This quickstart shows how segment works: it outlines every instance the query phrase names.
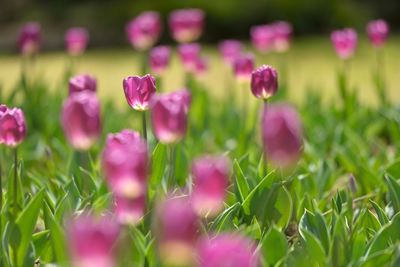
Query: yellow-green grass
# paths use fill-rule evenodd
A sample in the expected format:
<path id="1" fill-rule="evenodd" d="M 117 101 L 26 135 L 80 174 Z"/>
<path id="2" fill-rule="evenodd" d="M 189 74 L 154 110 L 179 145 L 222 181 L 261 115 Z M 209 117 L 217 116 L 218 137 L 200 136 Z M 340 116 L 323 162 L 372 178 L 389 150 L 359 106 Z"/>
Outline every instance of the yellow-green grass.
<path id="1" fill-rule="evenodd" d="M 342 64 L 335 54 L 328 37 L 309 37 L 295 40 L 290 51 L 286 56 L 289 78 L 289 101 L 298 102 L 308 96 L 304 93 L 309 89 L 318 90 L 326 100 L 332 100 L 337 95 L 336 84 L 336 73 Z M 131 48 L 101 49 L 89 49 L 85 55 L 79 60 L 78 71 L 82 73 L 90 73 L 96 76 L 98 80 L 98 88 L 101 98 L 111 98 L 121 104 L 125 102 L 122 90 L 122 80 L 125 76 L 138 74 L 139 56 Z M 350 76 L 350 84 L 357 90 L 362 101 L 371 104 L 376 103 L 372 74 L 375 66 L 376 58 L 376 51 L 371 47 L 366 38 L 362 37 L 356 54 L 351 61 Z M 41 54 L 37 60 L 35 72 L 49 83 L 50 88 L 54 90 L 67 90 L 67 85 L 63 83 L 63 75 L 67 61 L 67 57 L 64 52 L 50 52 Z M 222 62 L 214 46 L 205 46 L 204 53 L 208 58 L 210 67 L 209 72 L 202 78 L 204 83 L 214 94 L 219 96 L 228 95 L 226 81 L 231 75 Z M 392 38 L 384 49 L 385 74 L 389 96 L 395 103 L 400 97 L 400 92 L 397 90 L 400 84 L 400 50 L 398 38 Z M 18 56 L 2 54 L 0 58 L 0 82 L 2 90 L 9 91 L 17 82 L 20 71 L 20 60 Z M 174 90 L 182 87 L 184 74 L 175 55 L 172 65 L 162 79 L 162 83 L 165 90 Z M 260 55 L 256 53 L 257 57 L 257 65 L 268 64 L 279 67 L 283 56 L 275 54 Z M 238 88 L 231 88 L 231 90 L 238 90 Z"/>

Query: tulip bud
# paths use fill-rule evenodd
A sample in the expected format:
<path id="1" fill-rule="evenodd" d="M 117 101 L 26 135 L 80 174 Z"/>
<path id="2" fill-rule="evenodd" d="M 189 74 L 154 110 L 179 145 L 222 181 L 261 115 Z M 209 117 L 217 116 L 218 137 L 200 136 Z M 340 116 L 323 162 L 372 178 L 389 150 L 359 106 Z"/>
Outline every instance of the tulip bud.
<path id="1" fill-rule="evenodd" d="M 233 64 L 235 58 L 241 55 L 243 51 L 243 46 L 241 42 L 237 40 L 225 40 L 219 44 L 219 50 L 225 62 L 229 64 L 229 65 Z"/>
<path id="2" fill-rule="evenodd" d="M 200 56 L 201 47 L 199 44 L 195 43 L 190 43 L 192 44 L 183 44 L 178 46 L 178 53 L 185 70 L 188 72 L 195 72 L 196 68 L 197 62 Z"/>
<path id="3" fill-rule="evenodd" d="M 85 52 L 89 39 L 89 35 L 87 29 L 85 28 L 79 27 L 75 27 L 77 28 L 71 28 L 66 32 L 65 37 L 65 44 L 68 51 L 71 55 L 79 55 Z"/>
<path id="4" fill-rule="evenodd" d="M 236 77 L 239 81 L 249 81 L 251 77 L 251 75 L 254 69 L 254 58 L 252 54 L 245 54 L 235 58 L 233 65 L 234 72 Z"/>
<path id="5" fill-rule="evenodd" d="M 124 130 L 116 134 L 108 134 L 106 144 L 102 156 L 102 166 L 109 185 L 114 194 L 114 195 L 132 199 L 145 195 L 147 185 L 146 183 L 149 170 L 148 153 L 146 142 L 140 138 L 140 135 L 136 132 L 128 130 Z"/>
<path id="6" fill-rule="evenodd" d="M 199 9 L 182 9 L 180 10 L 176 10 L 171 13 L 169 17 L 169 26 L 173 37 L 177 42 L 184 43 L 196 41 L 202 33 L 204 24 L 204 12 Z"/>
<path id="7" fill-rule="evenodd" d="M 87 214 L 83 214 L 76 218 L 70 219 L 66 225 L 67 229 L 66 229 L 68 241 L 68 245 L 72 261 L 72 266 L 77 267 L 112 267 L 116 266 L 114 248 L 116 242 L 120 231 L 118 224 L 110 218 L 104 217 L 96 219 L 91 215 Z"/>
<path id="8" fill-rule="evenodd" d="M 195 160 L 192 166 L 192 173 L 194 186 L 193 187 L 192 197 L 193 206 L 197 213 L 204 216 L 211 215 L 212 216 L 219 212 L 223 207 L 223 203 L 226 195 L 226 190 L 229 184 L 230 167 L 230 163 L 226 157 L 222 156 L 205 156 L 196 160 Z"/>
<path id="9" fill-rule="evenodd" d="M 293 108 L 287 105 L 281 104 L 270 106 L 264 110 L 262 125 L 262 135 L 266 157 L 274 167 L 286 168 L 290 167 L 297 163 L 297 162 L 301 156 L 302 150 L 302 144 L 303 140 L 301 123 L 297 111 Z"/>
<path id="10" fill-rule="evenodd" d="M 256 245 L 251 241 L 244 237 L 237 234 L 220 234 L 210 239 L 204 239 L 200 241 L 198 246 L 199 262 L 199 267 L 220 267 L 222 262 L 225 266 L 234 267 L 261 267 L 259 254 L 256 251 Z"/>
<path id="11" fill-rule="evenodd" d="M 166 266 L 192 266 L 194 261 L 194 255 L 195 245 L 198 235 L 199 222 L 195 213 L 187 196 L 173 196 L 159 204 L 156 211 L 156 219 L 155 230 L 159 253 L 160 258 Z"/>
<path id="12" fill-rule="evenodd" d="M 170 59 L 170 53 L 171 55 L 170 48 L 167 46 L 159 46 L 154 48 L 150 51 L 149 58 L 149 64 L 153 72 L 157 74 L 161 74 L 167 67 L 169 63 Z"/>
<path id="13" fill-rule="evenodd" d="M 190 98 L 188 95 L 187 91 L 177 91 L 182 93 L 175 92 L 166 94 L 156 95 L 152 98 L 151 111 L 152 124 L 154 133 L 159 141 L 166 144 L 175 143 L 179 142 L 183 138 L 186 133 L 187 125 L 187 120 Z"/>
<path id="14" fill-rule="evenodd" d="M 0 105 L 0 144 L 5 144 L 6 146 L 15 147 L 19 145 L 26 137 L 26 124 L 24 114 L 22 110 L 18 108 L 14 108 L 10 109 L 4 105 Z"/>
<path id="15" fill-rule="evenodd" d="M 343 59 L 347 59 L 351 57 L 354 53 L 357 45 L 357 34 L 354 30 L 350 28 L 346 28 L 346 29 L 334 31 L 331 35 L 331 40 L 333 44 L 337 54 Z"/>
<path id="16" fill-rule="evenodd" d="M 288 22 L 284 21 L 277 21 L 279 22 L 275 22 L 272 26 L 274 31 L 274 38 L 273 36 L 274 44 L 274 50 L 278 52 L 284 52 L 288 50 L 290 46 L 291 37 L 292 33 L 292 27 Z"/>
<path id="17" fill-rule="evenodd" d="M 77 150 L 87 150 L 95 143 L 101 132 L 100 111 L 100 104 L 95 93 L 88 91 L 72 93 L 64 103 L 62 109 L 61 120 L 64 132 L 70 144 Z"/>
<path id="18" fill-rule="evenodd" d="M 277 92 L 278 86 L 278 76 L 277 72 L 272 66 L 263 65 L 252 72 L 251 81 L 251 90 L 254 96 L 258 98 L 266 100 L 272 96 Z"/>
<path id="19" fill-rule="evenodd" d="M 80 74 L 82 75 L 77 75 L 69 79 L 69 95 L 70 95 L 77 92 L 87 91 L 96 92 L 97 88 L 97 84 L 96 80 L 97 79 L 92 76 L 87 74 Z"/>
<path id="20" fill-rule="evenodd" d="M 255 48 L 261 52 L 265 53 L 272 49 L 274 45 L 274 28 L 270 25 L 260 25 L 256 26 L 253 26 L 250 31 L 251 39 L 252 43 Z"/>
<path id="21" fill-rule="evenodd" d="M 160 17 L 158 13 L 151 11 L 147 11 L 149 12 L 144 12 L 139 15 L 134 19 L 128 23 L 126 27 L 126 31 L 128 39 L 133 47 L 139 50 L 147 50 L 153 46 L 158 40 L 161 34 L 162 27 Z"/>
<path id="22" fill-rule="evenodd" d="M 41 28 L 39 23 L 33 22 L 29 22 L 24 25 L 21 29 L 19 33 L 18 42 L 18 44 L 20 51 L 23 55 L 27 55 L 29 56 L 35 54 L 39 51 L 41 40 Z"/>
<path id="23" fill-rule="evenodd" d="M 134 109 L 139 111 L 143 111 L 149 109 L 149 102 L 151 98 L 156 92 L 155 80 L 156 79 L 152 76 L 148 74 L 144 76 L 129 76 L 123 80 L 123 87 L 126 99 L 129 105 Z"/>
<path id="24" fill-rule="evenodd" d="M 145 204 L 146 198 L 144 194 L 134 198 L 128 198 L 119 196 L 115 196 L 115 203 L 114 212 L 119 223 L 126 225 L 137 225 L 141 220 L 144 215 L 145 209 Z"/>
<path id="25" fill-rule="evenodd" d="M 375 20 L 368 23 L 367 28 L 367 33 L 370 40 L 372 44 L 376 47 L 380 47 L 384 45 L 387 39 L 389 32 L 389 27 L 386 21 L 379 19 L 380 20 Z"/>

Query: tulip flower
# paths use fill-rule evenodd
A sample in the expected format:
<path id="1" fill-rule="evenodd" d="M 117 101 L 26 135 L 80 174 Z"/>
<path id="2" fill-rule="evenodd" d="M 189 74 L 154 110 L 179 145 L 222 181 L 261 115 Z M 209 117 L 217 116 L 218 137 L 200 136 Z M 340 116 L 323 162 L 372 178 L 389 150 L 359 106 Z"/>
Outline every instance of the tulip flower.
<path id="1" fill-rule="evenodd" d="M 194 262 L 195 245 L 198 236 L 199 220 L 192 208 L 189 198 L 186 196 L 172 196 L 158 205 L 156 212 L 156 217 L 155 232 L 160 258 L 166 266 L 192 266 Z"/>
<path id="2" fill-rule="evenodd" d="M 161 34 L 162 26 L 160 17 L 158 13 L 152 11 L 148 11 L 140 14 L 126 25 L 126 31 L 128 39 L 133 47 L 139 50 L 147 50 L 151 48 L 158 40 Z"/>
<path id="3" fill-rule="evenodd" d="M 262 123 L 262 135 L 264 146 L 264 151 L 267 158 L 275 167 L 284 168 L 292 167 L 299 159 L 301 157 L 303 140 L 301 122 L 298 114 L 296 110 L 288 105 L 280 104 L 270 106 L 266 109 L 264 111 Z"/>
<path id="4" fill-rule="evenodd" d="M 37 53 L 38 52 L 40 48 L 41 38 L 41 28 L 39 23 L 33 22 L 29 22 L 29 23 L 24 24 L 19 33 L 18 42 L 18 46 L 22 54 L 30 56 Z"/>
<path id="5" fill-rule="evenodd" d="M 222 56 L 224 60 L 224 61 L 230 65 L 234 63 L 235 58 L 241 55 L 243 51 L 243 45 L 240 41 L 236 40 L 226 40 L 222 42 L 218 45 L 219 51 Z"/>
<path id="6" fill-rule="evenodd" d="M 373 46 L 378 47 L 380 47 L 384 45 L 387 39 L 389 32 L 389 27 L 386 21 L 381 19 L 377 20 L 375 20 L 368 23 L 367 28 L 367 32 L 369 39 L 373 45 Z"/>
<path id="7" fill-rule="evenodd" d="M 251 75 L 254 69 L 254 58 L 252 54 L 243 54 L 243 55 L 236 57 L 233 64 L 233 67 L 236 78 L 240 81 L 249 81 L 251 77 Z"/>
<path id="8" fill-rule="evenodd" d="M 350 28 L 346 28 L 346 29 L 334 31 L 331 35 L 331 40 L 337 53 L 341 59 L 347 59 L 349 58 L 354 54 L 357 44 L 357 34 L 354 30 Z"/>
<path id="9" fill-rule="evenodd" d="M 155 78 L 148 74 L 144 76 L 129 76 L 123 80 L 123 87 L 126 99 L 129 105 L 134 109 L 138 111 L 144 111 L 149 108 L 149 104 L 150 98 L 156 93 Z"/>
<path id="10" fill-rule="evenodd" d="M 274 46 L 274 35 L 275 37 L 274 29 L 275 28 L 270 25 L 256 25 L 258 26 L 253 26 L 250 31 L 251 39 L 253 46 L 258 50 L 263 53 L 265 53 L 272 49 Z"/>
<path id="11" fill-rule="evenodd" d="M 129 198 L 121 196 L 115 196 L 115 204 L 114 211 L 116 218 L 120 224 L 129 225 L 137 225 L 141 220 L 144 215 L 145 209 L 146 196 L 143 194 L 135 198 Z"/>
<path id="12" fill-rule="evenodd" d="M 186 43 L 195 41 L 199 38 L 202 33 L 204 24 L 204 12 L 199 9 L 182 9 L 180 10 L 176 10 L 171 13 L 169 17 L 169 26 L 173 37 L 177 42 L 182 43 Z"/>
<path id="13" fill-rule="evenodd" d="M 199 267 L 218 267 L 222 266 L 237 267 L 257 267 L 261 266 L 259 254 L 256 251 L 256 245 L 245 237 L 235 234 L 220 234 L 216 236 L 208 239 L 204 239 L 198 244 Z"/>
<path id="14" fill-rule="evenodd" d="M 289 49 L 290 45 L 291 38 L 292 32 L 292 27 L 288 22 L 284 21 L 279 21 L 274 23 L 273 23 L 272 27 L 274 32 L 273 43 L 274 50 L 278 52 L 285 52 Z"/>
<path id="15" fill-rule="evenodd" d="M 95 143 L 101 132 L 100 111 L 100 104 L 95 93 L 88 91 L 82 91 L 70 95 L 63 105 L 61 117 L 61 120 L 64 132 L 70 144 L 77 150 L 87 150 Z"/>
<path id="16" fill-rule="evenodd" d="M 73 267 L 112 267 L 116 266 L 114 247 L 117 241 L 119 235 L 120 229 L 118 224 L 110 218 L 104 217 L 97 219 L 88 214 L 84 214 L 69 220 L 66 225 L 66 229 L 69 249 Z"/>
<path id="17" fill-rule="evenodd" d="M 195 160 L 192 166 L 193 186 L 193 191 L 191 197 L 195 211 L 199 214 L 205 216 L 209 215 L 213 216 L 223 208 L 223 203 L 226 195 L 226 191 L 229 184 L 230 166 L 229 160 L 223 156 L 204 156 Z"/>
<path id="18" fill-rule="evenodd" d="M 92 76 L 87 74 L 80 74 L 82 75 L 77 75 L 69 79 L 69 95 L 70 95 L 77 92 L 87 91 L 96 92 L 97 88 L 97 84 L 96 80 L 97 79 Z"/>
<path id="19" fill-rule="evenodd" d="M 254 96 L 261 99 L 267 100 L 277 92 L 278 86 L 278 76 L 277 72 L 272 66 L 263 65 L 252 72 L 251 81 L 251 90 Z"/>
<path id="20" fill-rule="evenodd" d="M 170 53 L 171 55 L 170 48 L 167 46 L 157 46 L 159 47 L 155 47 L 150 51 L 149 58 L 149 64 L 153 72 L 159 75 L 163 73 L 166 68 L 168 67 L 170 59 Z"/>
<path id="21" fill-rule="evenodd" d="M 197 63 L 200 56 L 201 48 L 200 44 L 194 43 L 190 43 L 192 44 L 182 44 L 178 46 L 178 53 L 185 70 L 188 72 L 195 72 Z"/>
<path id="22" fill-rule="evenodd" d="M 68 52 L 72 55 L 79 55 L 85 52 L 89 39 L 89 34 L 86 28 L 78 27 L 74 28 L 71 28 L 66 32 L 65 37 L 65 44 Z"/>
<path id="23" fill-rule="evenodd" d="M 10 109 L 4 105 L 0 105 L 0 144 L 4 144 L 7 146 L 15 148 L 25 139 L 26 135 L 26 124 L 24 114 L 22 110 L 18 108 L 14 108 Z"/>

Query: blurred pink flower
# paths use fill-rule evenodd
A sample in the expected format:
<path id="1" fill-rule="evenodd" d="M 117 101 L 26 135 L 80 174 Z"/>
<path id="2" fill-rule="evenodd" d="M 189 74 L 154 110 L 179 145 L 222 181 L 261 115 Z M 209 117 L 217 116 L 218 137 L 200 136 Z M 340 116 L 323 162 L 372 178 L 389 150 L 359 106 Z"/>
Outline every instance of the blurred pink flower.
<path id="1" fill-rule="evenodd" d="M 291 25 L 288 22 L 284 21 L 277 21 L 272 24 L 274 35 L 273 40 L 274 46 L 274 50 L 278 52 L 284 52 L 288 50 L 290 46 L 291 39 L 292 33 L 293 30 Z"/>
<path id="2" fill-rule="evenodd" d="M 22 110 L 18 108 L 14 108 L 10 109 L 4 105 L 0 105 L 0 144 L 5 144 L 6 146 L 15 147 L 19 145 L 26 137 L 26 124 L 24 114 Z"/>
<path id="3" fill-rule="evenodd" d="M 80 74 L 70 78 L 69 83 L 69 95 L 70 95 L 77 92 L 87 91 L 96 92 L 97 88 L 97 83 L 96 78 L 90 75 L 86 74 Z"/>
<path id="4" fill-rule="evenodd" d="M 196 67 L 199 57 L 200 57 L 201 47 L 199 44 L 195 43 L 190 43 L 192 44 L 182 44 L 178 46 L 178 53 L 185 70 L 188 72 L 194 72 L 196 71 Z"/>
<path id="5" fill-rule="evenodd" d="M 170 53 L 171 55 L 170 48 L 167 46 L 158 46 L 153 48 L 150 52 L 149 57 L 149 64 L 151 68 L 151 69 L 154 73 L 159 74 L 163 73 L 166 68 L 168 67 L 170 60 Z"/>
<path id="6" fill-rule="evenodd" d="M 115 196 L 115 203 L 114 212 L 119 223 L 127 225 L 137 225 L 141 221 L 145 211 L 146 199 L 146 195 L 143 194 L 139 196 L 134 198 L 129 198 L 121 196 Z"/>
<path id="7" fill-rule="evenodd" d="M 147 50 L 151 48 L 158 40 L 161 34 L 162 26 L 160 17 L 158 13 L 153 11 L 148 11 L 140 14 L 135 18 L 128 23 L 126 27 L 126 31 L 128 39 L 133 47 L 140 50 Z"/>
<path id="8" fill-rule="evenodd" d="M 357 34 L 354 30 L 350 28 L 346 28 L 346 29 L 334 31 L 331 35 L 331 40 L 333 44 L 337 54 L 343 59 L 347 59 L 351 57 L 354 53 L 357 45 Z"/>
<path id="9" fill-rule="evenodd" d="M 172 11 L 169 17 L 169 25 L 172 36 L 177 42 L 183 43 L 196 41 L 202 33 L 204 24 L 204 12 L 199 9 L 182 9 L 178 10 Z"/>
<path id="10" fill-rule="evenodd" d="M 220 54 L 221 54 L 225 62 L 229 64 L 230 65 L 234 63 L 235 58 L 242 54 L 243 50 L 244 50 L 243 45 L 240 41 L 236 40 L 224 40 L 218 46 Z"/>
<path id="11" fill-rule="evenodd" d="M 278 76 L 277 72 L 272 66 L 263 65 L 252 72 L 251 81 L 251 90 L 254 96 L 258 98 L 266 100 L 272 96 L 277 92 L 278 86 Z"/>
<path id="12" fill-rule="evenodd" d="M 149 102 L 151 98 L 156 92 L 155 79 L 152 75 L 147 74 L 144 76 L 129 76 L 123 80 L 123 87 L 126 99 L 129 105 L 134 109 L 139 111 L 143 111 L 149 109 Z"/>
<path id="13" fill-rule="evenodd" d="M 71 28 L 66 32 L 65 37 L 65 44 L 68 52 L 72 55 L 78 55 L 84 53 L 88 44 L 89 40 L 89 34 L 86 28 L 80 27 L 74 27 L 76 28 Z"/>
<path id="14" fill-rule="evenodd" d="M 22 26 L 19 33 L 18 40 L 18 46 L 20 50 L 20 52 L 24 55 L 31 55 L 36 53 L 39 51 L 41 42 L 41 28 L 39 23 L 35 22 L 29 22 Z"/>
<path id="15" fill-rule="evenodd" d="M 235 58 L 233 65 L 234 72 L 236 77 L 239 81 L 249 81 L 251 77 L 251 75 L 254 69 L 254 58 L 252 54 L 243 54 Z"/>
<path id="16" fill-rule="evenodd" d="M 274 43 L 275 31 L 273 26 L 265 24 L 266 25 L 261 25 L 253 26 L 250 31 L 251 39 L 252 43 L 255 48 L 261 52 L 265 53 L 272 49 L 274 47 Z"/>
<path id="17" fill-rule="evenodd" d="M 370 40 L 372 44 L 376 47 L 380 47 L 384 45 L 387 39 L 389 32 L 389 27 L 386 21 L 381 19 L 377 20 L 371 21 L 367 24 L 367 33 Z"/>

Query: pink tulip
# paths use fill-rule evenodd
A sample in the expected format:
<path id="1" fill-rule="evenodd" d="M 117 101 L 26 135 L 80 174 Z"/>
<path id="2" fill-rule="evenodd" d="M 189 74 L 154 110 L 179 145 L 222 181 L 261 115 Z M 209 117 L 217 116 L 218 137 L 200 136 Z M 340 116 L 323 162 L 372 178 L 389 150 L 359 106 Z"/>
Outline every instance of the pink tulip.
<path id="1" fill-rule="evenodd" d="M 95 143 L 101 132 L 100 111 L 100 104 L 95 93 L 88 91 L 82 91 L 70 95 L 63 105 L 61 117 L 61 120 L 65 135 L 71 145 L 78 150 L 87 150 Z"/>
<path id="2" fill-rule="evenodd" d="M 331 35 L 331 40 L 335 48 L 337 54 L 343 59 L 347 59 L 351 57 L 354 53 L 357 45 L 357 34 L 354 30 L 350 28 L 346 28 L 346 29 L 334 31 Z"/>
<path id="3" fill-rule="evenodd" d="M 66 225 L 66 229 L 68 241 L 68 245 L 72 261 L 72 266 L 77 267 L 112 267 L 116 266 L 114 249 L 120 230 L 118 224 L 111 219 L 106 217 L 104 217 L 97 219 L 88 214 L 84 214 L 69 220 Z"/>
<path id="4" fill-rule="evenodd" d="M 183 138 L 186 133 L 187 125 L 187 120 L 190 98 L 187 91 L 180 91 L 166 94 L 156 95 L 152 98 L 151 111 L 152 122 L 154 134 L 160 142 L 167 144 L 180 142 L 179 141 Z"/>
<path id="5" fill-rule="evenodd" d="M 145 209 L 146 199 L 146 195 L 141 195 L 135 198 L 129 198 L 118 196 L 115 197 L 115 203 L 114 212 L 119 223 L 127 225 L 137 225 L 141 220 L 144 215 Z"/>
<path id="6" fill-rule="evenodd" d="M 240 41 L 236 40 L 225 40 L 219 44 L 219 51 L 223 57 L 224 61 L 230 65 L 234 62 L 235 58 L 241 55 L 243 51 L 243 45 Z"/>
<path id="7" fill-rule="evenodd" d="M 147 186 L 147 179 L 149 171 L 149 167 L 148 152 L 146 142 L 140 138 L 140 135 L 136 132 L 129 130 L 124 130 L 119 133 L 108 135 L 105 147 L 102 156 L 102 166 L 109 185 L 115 196 L 134 199 L 145 195 Z"/>
<path id="8" fill-rule="evenodd" d="M 193 206 L 197 213 L 204 216 L 212 215 L 212 216 L 219 212 L 223 207 L 223 203 L 226 195 L 226 191 L 229 184 L 230 166 L 229 160 L 223 156 L 205 156 L 196 160 L 195 160 L 192 166 L 193 186 L 192 198 Z"/>
<path id="9" fill-rule="evenodd" d="M 266 157 L 271 163 L 273 165 L 277 167 L 284 168 L 292 167 L 300 159 L 302 151 L 302 143 L 303 143 L 301 122 L 297 111 L 292 107 L 282 104 L 278 104 L 276 105 L 268 106 L 264 111 L 262 123 L 262 135 Z"/>
<path id="10" fill-rule="evenodd" d="M 123 80 L 123 87 L 126 99 L 129 105 L 134 109 L 139 111 L 143 111 L 149 109 L 149 102 L 151 98 L 156 92 L 155 80 L 156 79 L 152 76 L 148 74 L 144 76 L 129 76 Z"/>
<path id="11" fill-rule="evenodd" d="M 74 28 L 71 28 L 66 32 L 65 37 L 65 44 L 68 51 L 71 55 L 79 55 L 85 52 L 89 39 L 89 34 L 86 28 L 78 27 Z"/>
<path id="12" fill-rule="evenodd" d="M 19 33 L 18 40 L 18 46 L 20 50 L 20 52 L 24 55 L 30 55 L 28 56 L 35 54 L 39 51 L 40 47 L 41 39 L 41 28 L 39 23 L 33 22 L 29 22 L 29 23 L 24 24 Z"/>
<path id="13" fill-rule="evenodd" d="M 250 31 L 251 39 L 252 43 L 255 48 L 261 52 L 265 53 L 272 49 L 274 46 L 274 39 L 275 33 L 274 29 L 275 28 L 270 25 L 260 25 L 256 26 L 253 26 Z"/>
<path id="14" fill-rule="evenodd" d="M 151 68 L 151 70 L 157 74 L 159 74 L 163 73 L 166 68 L 168 67 L 170 59 L 170 53 L 171 55 L 170 48 L 167 46 L 157 46 L 159 47 L 155 47 L 150 51 L 149 58 L 149 64 Z"/>
<path id="15" fill-rule="evenodd" d="M 87 74 L 80 74 L 82 75 L 77 75 L 69 79 L 69 95 L 70 95 L 77 92 L 87 91 L 96 92 L 97 88 L 97 84 L 96 80 L 97 79 L 92 76 Z"/>
<path id="16" fill-rule="evenodd" d="M 26 124 L 24 114 L 22 110 L 18 108 L 14 108 L 10 109 L 4 105 L 0 105 L 0 144 L 5 144 L 6 146 L 15 147 L 19 145 L 26 137 Z"/>
<path id="17" fill-rule="evenodd" d="M 200 58 L 197 58 L 194 71 L 193 73 L 197 75 L 198 77 L 202 75 L 207 72 L 208 68 L 208 63 L 207 58 L 202 57 L 198 57 Z"/>
<path id="18" fill-rule="evenodd" d="M 126 27 L 126 32 L 129 40 L 132 46 L 137 49 L 142 50 L 147 50 L 151 48 L 158 40 L 161 34 L 162 26 L 160 17 L 158 13 L 152 11 L 148 11 L 140 14 L 135 18 L 131 21 L 130 21 Z"/>
<path id="19" fill-rule="evenodd" d="M 389 27 L 386 21 L 379 19 L 380 20 L 375 20 L 368 23 L 367 28 L 367 33 L 370 40 L 372 44 L 376 47 L 380 47 L 384 45 L 387 39 L 389 32 Z"/>
<path id="20" fill-rule="evenodd" d="M 251 75 L 254 69 L 254 58 L 252 54 L 244 54 L 235 58 L 233 65 L 234 72 L 237 79 L 241 81 L 249 81 L 251 77 Z"/>
<path id="21" fill-rule="evenodd" d="M 200 242 L 198 247 L 199 261 L 199 267 L 220 267 L 224 266 L 235 267 L 257 267 L 261 266 L 259 254 L 257 253 L 255 244 L 246 238 L 237 234 L 221 234 L 209 239 L 204 239 Z"/>
<path id="22" fill-rule="evenodd" d="M 199 9 L 183 9 L 179 10 L 176 10 L 171 13 L 169 17 L 169 25 L 173 38 L 178 42 L 183 43 L 195 41 L 199 38 L 202 33 L 204 24 L 204 12 Z"/>
<path id="23" fill-rule="evenodd" d="M 278 86 L 278 76 L 277 72 L 272 66 L 263 65 L 257 69 L 252 73 L 251 80 L 251 90 L 254 96 L 258 98 L 266 100 L 272 96 L 277 92 Z"/>
<path id="24" fill-rule="evenodd" d="M 195 43 L 190 43 L 192 44 L 182 44 L 178 46 L 178 53 L 185 70 L 188 72 L 195 72 L 196 70 L 196 66 L 198 62 L 199 56 L 200 58 L 201 47 L 199 44 Z"/>
<path id="25" fill-rule="evenodd" d="M 272 24 L 273 29 L 274 33 L 274 39 L 273 37 L 274 43 L 274 50 L 278 52 L 284 52 L 288 50 L 290 46 L 292 31 L 292 27 L 288 22 L 284 21 L 279 21 Z"/>
<path id="26" fill-rule="evenodd" d="M 158 245 L 159 253 L 161 260 L 168 266 L 192 266 L 194 260 L 195 246 L 198 236 L 199 222 L 197 217 L 192 208 L 189 198 L 186 196 L 174 196 L 165 200 L 157 206 L 156 217 L 155 232 Z"/>

